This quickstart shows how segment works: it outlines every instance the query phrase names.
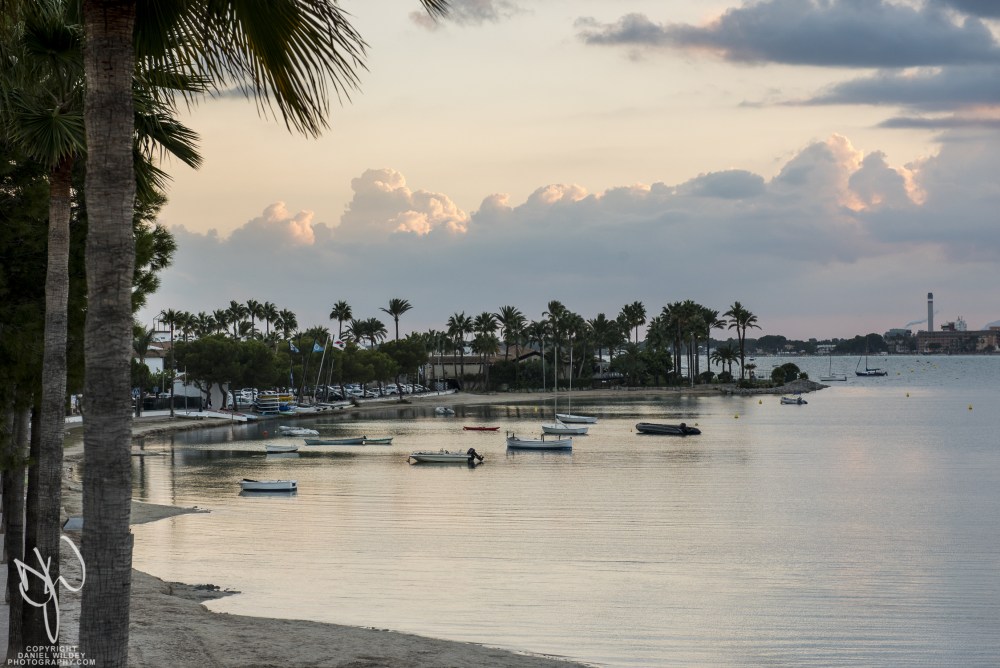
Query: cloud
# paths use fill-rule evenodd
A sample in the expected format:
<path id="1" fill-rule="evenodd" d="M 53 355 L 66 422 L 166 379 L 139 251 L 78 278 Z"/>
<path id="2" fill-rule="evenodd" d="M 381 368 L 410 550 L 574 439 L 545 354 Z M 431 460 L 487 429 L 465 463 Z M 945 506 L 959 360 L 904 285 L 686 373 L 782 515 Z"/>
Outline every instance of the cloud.
<path id="1" fill-rule="evenodd" d="M 252 219 L 232 234 L 231 242 L 235 244 L 251 244 L 267 243 L 281 247 L 314 244 L 316 239 L 313 222 L 314 215 L 312 211 L 303 210 L 293 214 L 287 209 L 284 202 L 279 201 L 266 207 L 261 216 Z"/>
<path id="2" fill-rule="evenodd" d="M 415 11 L 410 14 L 411 21 L 428 30 L 437 30 L 445 21 L 462 26 L 474 26 L 486 23 L 496 23 L 510 18 L 523 11 L 518 4 L 510 0 L 451 0 L 447 16 L 436 20 L 423 11 Z"/>
<path id="3" fill-rule="evenodd" d="M 377 316 L 390 297 L 405 297 L 415 306 L 402 323 L 404 330 L 438 328 L 455 311 L 474 313 L 512 303 L 536 319 L 550 299 L 559 299 L 588 318 L 602 311 L 614 316 L 622 304 L 641 299 L 653 313 L 670 301 L 690 298 L 718 309 L 738 298 L 761 316 L 769 333 L 823 335 L 854 335 L 857 331 L 829 331 L 860 316 L 886 318 L 886 328 L 910 319 L 928 290 L 960 294 L 969 304 L 951 307 L 975 321 L 995 319 L 993 282 L 1000 255 L 1000 227 L 994 223 L 1000 204 L 1000 139 L 993 134 L 974 141 L 946 143 L 937 155 L 906 165 L 893 165 L 881 151 L 863 152 L 843 135 L 801 147 L 772 178 L 733 168 L 696 175 L 682 182 L 620 185 L 592 192 L 576 184 L 544 184 L 519 203 L 500 193 L 488 195 L 471 215 L 459 211 L 445 194 L 410 190 L 403 175 L 392 169 L 369 169 L 353 181 L 354 197 L 337 226 L 315 222 L 310 211 L 292 212 L 277 202 L 227 237 L 174 227 L 178 245 L 175 263 L 162 274 L 162 290 L 150 300 L 149 309 L 215 310 L 235 300 L 271 301 L 298 314 L 301 327 L 327 323 L 330 305 L 346 298 L 360 317 Z"/>
<path id="4" fill-rule="evenodd" d="M 953 9 L 966 14 L 987 18 L 1000 18 L 1000 4 L 992 0 L 933 0 L 933 4 Z"/>
<path id="5" fill-rule="evenodd" d="M 874 76 L 861 78 L 837 84 L 810 99 L 807 104 L 820 105 L 837 104 L 893 105 L 926 112 L 946 111 L 963 108 L 993 107 L 1000 106 L 1000 67 L 969 67 L 957 68 L 950 67 L 903 72 L 881 72 Z"/>
<path id="6" fill-rule="evenodd" d="M 627 14 L 614 24 L 603 24 L 591 19 L 577 20 L 578 36 L 585 44 L 628 47 L 640 51 L 668 49 L 713 53 L 728 61 L 749 64 L 770 63 L 832 67 L 887 68 L 1000 63 L 1000 49 L 989 28 L 979 19 L 967 15 L 959 22 L 933 4 L 917 8 L 884 0 L 766 0 L 762 2 L 746 2 L 740 7 L 727 10 L 719 18 L 705 25 L 659 24 L 642 14 Z M 954 9 L 966 3 L 951 2 Z"/>
<path id="7" fill-rule="evenodd" d="M 413 191 L 408 187 L 402 174 L 392 169 L 369 169 L 351 182 L 354 195 L 337 229 L 337 238 L 348 240 L 360 240 L 385 237 L 392 234 L 425 236 L 440 230 L 452 234 L 465 234 L 470 217 L 444 194 L 420 190 Z"/>

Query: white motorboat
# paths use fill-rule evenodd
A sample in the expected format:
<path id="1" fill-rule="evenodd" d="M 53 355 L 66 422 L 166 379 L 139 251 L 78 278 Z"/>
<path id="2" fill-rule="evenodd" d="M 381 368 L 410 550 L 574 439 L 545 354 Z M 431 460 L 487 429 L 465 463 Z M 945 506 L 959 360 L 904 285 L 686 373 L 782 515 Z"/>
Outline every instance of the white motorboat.
<path id="1" fill-rule="evenodd" d="M 553 423 L 542 425 L 542 430 L 544 434 L 555 435 L 587 435 L 589 427 L 585 426 L 574 426 L 563 423 L 561 420 L 557 420 Z"/>
<path id="2" fill-rule="evenodd" d="M 455 410 L 449 407 L 443 406 L 439 406 L 435 408 L 435 414 L 440 415 L 449 416 L 453 416 L 456 414 Z"/>
<path id="3" fill-rule="evenodd" d="M 474 448 L 469 448 L 466 452 L 441 450 L 437 451 L 422 451 L 412 452 L 407 459 L 407 462 L 411 460 L 416 463 L 463 463 L 472 466 L 483 461 L 483 457 L 476 452 Z"/>
<path id="4" fill-rule="evenodd" d="M 242 491 L 260 491 L 273 492 L 277 491 L 288 492 L 293 492 L 297 491 L 297 480 L 261 480 L 249 479 L 243 478 L 240 483 Z"/>
<path id="5" fill-rule="evenodd" d="M 557 420 L 563 423 L 572 424 L 594 424 L 597 422 L 597 418 L 592 416 L 585 416 L 570 414 L 557 414 L 556 415 Z"/>
<path id="6" fill-rule="evenodd" d="M 506 440 L 508 448 L 538 450 L 565 450 L 572 449 L 573 440 L 571 437 L 561 438 L 552 438 L 546 439 L 544 434 L 538 439 L 534 439 L 522 438 L 508 432 Z"/>
<path id="7" fill-rule="evenodd" d="M 781 404 L 790 405 L 804 405 L 809 403 L 800 396 L 793 397 L 789 397 L 783 396 L 779 399 Z"/>
<path id="8" fill-rule="evenodd" d="M 297 452 L 298 446 L 294 445 L 274 444 L 266 444 L 265 447 L 267 453 L 292 453 Z"/>

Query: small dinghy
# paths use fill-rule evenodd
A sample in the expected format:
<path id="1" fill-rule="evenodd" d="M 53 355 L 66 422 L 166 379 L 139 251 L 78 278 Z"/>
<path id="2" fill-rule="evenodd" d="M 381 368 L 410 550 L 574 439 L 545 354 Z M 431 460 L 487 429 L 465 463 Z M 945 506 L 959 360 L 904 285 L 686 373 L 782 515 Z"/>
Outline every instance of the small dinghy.
<path id="1" fill-rule="evenodd" d="M 701 433 L 697 427 L 691 427 L 683 423 L 678 424 L 638 423 L 635 427 L 637 432 L 644 434 L 684 436 L 691 435 L 697 435 Z"/>
<path id="2" fill-rule="evenodd" d="M 463 426 L 463 430 L 468 431 L 496 431 L 500 428 L 497 426 Z"/>
<path id="3" fill-rule="evenodd" d="M 572 449 L 573 441 L 572 437 L 562 438 L 552 438 L 546 439 L 544 434 L 538 439 L 522 438 L 508 432 L 506 440 L 507 447 L 514 449 L 539 450 L 568 450 Z"/>
<path id="4" fill-rule="evenodd" d="M 278 491 L 287 492 L 293 492 L 297 491 L 297 480 L 262 480 L 248 479 L 244 478 L 240 483 L 242 491 L 259 491 L 274 492 Z"/>
<path id="5" fill-rule="evenodd" d="M 265 447 L 267 453 L 292 453 L 297 452 L 298 446 L 294 445 L 274 444 L 266 444 Z"/>
<path id="6" fill-rule="evenodd" d="M 793 397 L 789 397 L 783 396 L 779 399 L 781 404 L 790 405 L 804 405 L 809 403 L 800 396 Z"/>

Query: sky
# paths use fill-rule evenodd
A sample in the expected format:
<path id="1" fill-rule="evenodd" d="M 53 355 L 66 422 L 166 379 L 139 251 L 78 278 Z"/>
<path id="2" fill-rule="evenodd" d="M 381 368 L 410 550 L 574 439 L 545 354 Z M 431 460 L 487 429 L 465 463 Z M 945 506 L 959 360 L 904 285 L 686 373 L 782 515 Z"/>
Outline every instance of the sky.
<path id="1" fill-rule="evenodd" d="M 798 339 L 844 337 L 924 324 L 928 291 L 935 295 L 935 326 L 962 317 L 973 330 L 1000 319 L 1000 1 L 975 0 L 453 0 L 449 18 L 430 22 L 416 0 L 343 1 L 368 48 L 359 90 L 331 104 L 330 128 L 318 139 L 291 134 L 280 119 L 260 116 L 253 103 L 232 95 L 206 100 L 181 115 L 200 135 L 205 164 L 199 171 L 168 161 L 173 181 L 159 219 L 179 243 L 173 262 L 139 318 L 149 326 L 162 309 L 210 312 L 250 298 L 296 312 L 300 328 L 337 325 L 328 316 L 334 302 L 346 300 L 357 318 L 380 317 L 392 331 L 392 318 L 379 310 L 398 297 L 414 306 L 400 321 L 401 334 L 444 328 L 449 315 L 519 307 L 529 320 L 539 319 L 552 299 L 589 319 L 641 300 L 651 318 L 669 303 L 690 299 L 723 313 L 737 300 L 757 316 L 761 333 Z"/>

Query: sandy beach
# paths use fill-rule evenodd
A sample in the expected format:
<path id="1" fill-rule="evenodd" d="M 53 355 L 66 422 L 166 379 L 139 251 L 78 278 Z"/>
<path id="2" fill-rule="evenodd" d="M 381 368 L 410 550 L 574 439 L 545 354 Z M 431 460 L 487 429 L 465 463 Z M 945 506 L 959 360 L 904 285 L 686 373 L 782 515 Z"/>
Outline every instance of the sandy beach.
<path id="1" fill-rule="evenodd" d="M 211 583 L 173 583 L 133 570 L 129 663 L 136 668 L 223 666 L 244 667 L 285 666 L 334 666 L 356 668 L 529 667 L 560 667 L 585 665 L 559 658 L 522 654 L 475 644 L 440 640 L 381 629 L 361 628 L 306 621 L 263 618 L 211 612 L 201 602 L 239 592 L 221 592 Z M 64 465 L 64 511 L 67 517 L 80 515 L 82 483 L 82 426 L 69 429 Z M 506 393 L 488 394 L 457 393 L 449 395 L 408 398 L 411 403 L 446 405 L 546 401 L 552 393 Z M 218 426 L 218 421 L 150 416 L 134 420 L 133 438 L 159 433 Z M 179 514 L 210 511 L 210 509 L 174 507 L 133 501 L 132 524 L 151 522 Z M 61 597 L 63 644 L 73 645 L 77 643 L 80 597 L 67 592 Z M 690 388 L 633 391 L 639 393 L 720 395 L 719 385 Z M 574 391 L 580 398 L 617 397 L 632 390 Z M 67 547 L 63 550 L 63 574 L 73 583 L 76 560 Z M 358 411 L 383 409 L 394 404 L 374 403 L 343 410 Z M 79 543 L 79 532 L 67 531 L 68 536 Z"/>

